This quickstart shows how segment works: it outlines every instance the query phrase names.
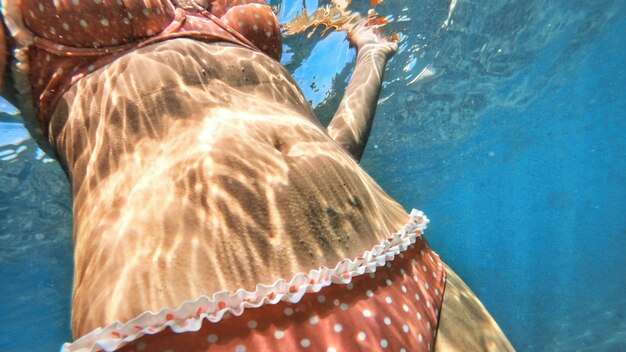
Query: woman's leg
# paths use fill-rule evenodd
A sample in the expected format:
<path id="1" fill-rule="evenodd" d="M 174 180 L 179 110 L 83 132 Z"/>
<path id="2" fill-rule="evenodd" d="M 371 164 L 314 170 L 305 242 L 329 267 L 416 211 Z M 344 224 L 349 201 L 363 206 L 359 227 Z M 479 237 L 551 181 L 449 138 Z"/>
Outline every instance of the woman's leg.
<path id="1" fill-rule="evenodd" d="M 435 346 L 435 351 L 514 351 L 514 349 L 495 321 L 470 289 L 452 269 L 446 266 L 447 277 Z"/>

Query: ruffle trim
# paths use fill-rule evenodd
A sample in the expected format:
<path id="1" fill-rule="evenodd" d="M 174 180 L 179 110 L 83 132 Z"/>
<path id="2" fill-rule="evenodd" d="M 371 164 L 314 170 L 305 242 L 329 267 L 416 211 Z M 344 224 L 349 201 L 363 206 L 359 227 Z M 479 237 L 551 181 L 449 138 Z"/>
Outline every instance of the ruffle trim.
<path id="1" fill-rule="evenodd" d="M 200 329 L 204 320 L 216 323 L 222 320 L 226 314 L 238 316 L 242 315 L 247 308 L 256 308 L 269 304 L 275 304 L 281 301 L 298 303 L 306 293 L 315 293 L 332 284 L 348 284 L 355 277 L 376 271 L 380 267 L 393 260 L 395 256 L 407 250 L 425 230 L 429 221 L 423 212 L 414 209 L 411 213 L 409 223 L 381 243 L 354 260 L 344 259 L 333 268 L 322 267 L 305 273 L 298 273 L 288 282 L 281 278 L 271 285 L 258 284 L 254 293 L 240 289 L 233 293 L 225 291 L 218 292 L 209 297 L 203 296 L 193 301 L 186 301 L 176 309 L 163 309 L 159 313 L 145 312 L 128 322 L 123 324 L 118 322 L 96 329 L 72 343 L 65 343 L 62 347 L 61 352 L 78 351 L 82 352 L 103 350 L 113 351 L 145 335 L 156 334 L 169 327 L 174 333 L 195 332 Z"/>

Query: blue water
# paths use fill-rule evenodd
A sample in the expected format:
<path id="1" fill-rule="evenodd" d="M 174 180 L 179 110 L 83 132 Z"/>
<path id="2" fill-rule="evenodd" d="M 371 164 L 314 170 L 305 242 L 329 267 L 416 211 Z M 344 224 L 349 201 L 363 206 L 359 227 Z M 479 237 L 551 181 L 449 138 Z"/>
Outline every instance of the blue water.
<path id="1" fill-rule="evenodd" d="M 432 220 L 427 236 L 432 247 L 462 276 L 487 307 L 519 351 L 626 351 L 626 208 L 626 95 L 622 92 L 626 82 L 626 8 L 624 1 L 458 1 L 446 26 L 450 2 L 385 0 L 378 8 L 391 22 L 386 29 L 403 34 L 399 53 L 390 61 L 373 131 L 362 164 L 381 186 L 408 208 L 421 208 Z M 69 313 L 72 275 L 71 198 L 67 181 L 58 164 L 39 151 L 8 106 L 0 105 L 3 112 L 0 116 L 0 296 L 0 313 L 0 351 L 56 350 L 69 336 Z M 288 37 L 283 62 L 301 84 L 321 119 L 328 121 L 342 94 L 354 57 L 338 33 L 319 42 Z M 316 8 L 318 1 L 283 1 L 280 17 L 286 21 L 303 8 Z M 415 80 L 424 68 L 433 76 Z"/>

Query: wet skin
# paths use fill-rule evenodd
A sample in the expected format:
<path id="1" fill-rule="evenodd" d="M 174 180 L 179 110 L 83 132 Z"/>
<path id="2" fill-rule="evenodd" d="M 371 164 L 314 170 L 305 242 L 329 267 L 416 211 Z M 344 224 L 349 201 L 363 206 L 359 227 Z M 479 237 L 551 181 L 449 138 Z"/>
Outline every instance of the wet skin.
<path id="1" fill-rule="evenodd" d="M 182 302 L 223 290 L 252 289 L 259 283 L 268 283 L 322 266 L 332 266 L 343 258 L 355 258 L 404 225 L 409 215 L 357 165 L 371 127 L 385 64 L 395 47 L 376 38 L 369 30 L 353 34 L 351 40 L 358 50 L 357 64 L 343 101 L 328 128 L 321 126 L 292 78 L 279 63 L 260 53 L 226 43 L 204 43 L 188 39 L 170 40 L 133 51 L 82 79 L 65 94 L 51 117 L 50 139 L 70 177 L 74 200 L 75 275 L 72 308 L 72 331 L 75 338 L 116 321 L 127 321 L 145 311 L 179 306 Z M 449 270 L 436 345 L 437 350 L 510 350 L 511 346 L 483 306 L 456 274 Z"/>
<path id="2" fill-rule="evenodd" d="M 294 82 L 280 65 L 263 54 L 229 44 L 207 44 L 187 39 L 176 39 L 147 47 L 128 54 L 77 83 L 64 97 L 51 119 L 51 137 L 70 175 L 74 199 L 75 275 L 72 318 L 74 335 L 79 336 L 99 326 L 118 320 L 125 322 L 144 311 L 178 306 L 184 301 L 223 290 L 254 289 L 257 283 L 268 283 L 322 266 L 334 266 L 341 258 L 355 258 L 403 225 L 408 216 L 402 207 L 386 195 L 347 152 L 318 123 Z"/>

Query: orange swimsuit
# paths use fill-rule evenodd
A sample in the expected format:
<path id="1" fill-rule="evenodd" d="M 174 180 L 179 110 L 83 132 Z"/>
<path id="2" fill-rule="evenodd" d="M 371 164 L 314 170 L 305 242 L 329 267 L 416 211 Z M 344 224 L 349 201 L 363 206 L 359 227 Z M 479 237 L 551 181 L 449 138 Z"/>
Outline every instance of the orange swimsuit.
<path id="1" fill-rule="evenodd" d="M 186 302 L 176 309 L 165 309 L 158 313 L 147 312 L 124 324 L 116 323 L 94 331 L 63 347 L 62 351 L 142 351 L 194 351 L 217 350 L 240 351 L 291 351 L 300 350 L 323 351 L 429 351 L 433 347 L 445 282 L 445 270 L 437 255 L 431 251 L 421 236 L 428 222 L 421 212 L 413 211 L 409 223 L 387 240 L 367 251 L 359 258 L 342 260 L 333 268 L 319 268 L 267 285 L 257 285 L 255 292 L 221 292 Z M 271 9 L 260 0 L 219 0 L 215 1 L 167 0 L 6 0 L 2 7 L 8 26 L 17 42 L 17 70 L 25 74 L 25 82 L 32 95 L 43 136 L 47 134 L 47 120 L 57 100 L 68 87 L 89 73 L 133 49 L 171 38 L 186 37 L 207 41 L 226 41 L 261 51 L 277 60 L 281 57 L 280 27 Z"/>
<path id="2" fill-rule="evenodd" d="M 400 231 L 354 260 L 344 259 L 333 268 L 321 268 L 296 275 L 288 281 L 278 280 L 272 285 L 257 285 L 256 291 L 219 292 L 209 297 L 204 296 L 184 303 L 176 309 L 165 309 L 156 314 L 147 312 L 124 324 L 114 323 L 102 329 L 97 329 L 72 343 L 63 345 L 63 351 L 234 351 L 431 351 L 434 343 L 445 283 L 445 268 L 437 255 L 431 251 L 421 235 L 429 220 L 420 212 L 414 210 L 408 223 Z"/>
<path id="3" fill-rule="evenodd" d="M 261 0 L 229 0 L 199 1 L 186 0 L 174 2 L 170 0 L 20 0 L 8 0 L 4 7 L 5 16 L 10 19 L 7 23 L 20 45 L 26 47 L 25 56 L 29 67 L 28 80 L 42 135 L 48 134 L 48 117 L 53 110 L 56 102 L 70 86 L 89 73 L 133 49 L 175 37 L 186 37 L 207 41 L 226 41 L 261 51 L 278 61 L 282 54 L 280 26 L 272 10 Z"/>

